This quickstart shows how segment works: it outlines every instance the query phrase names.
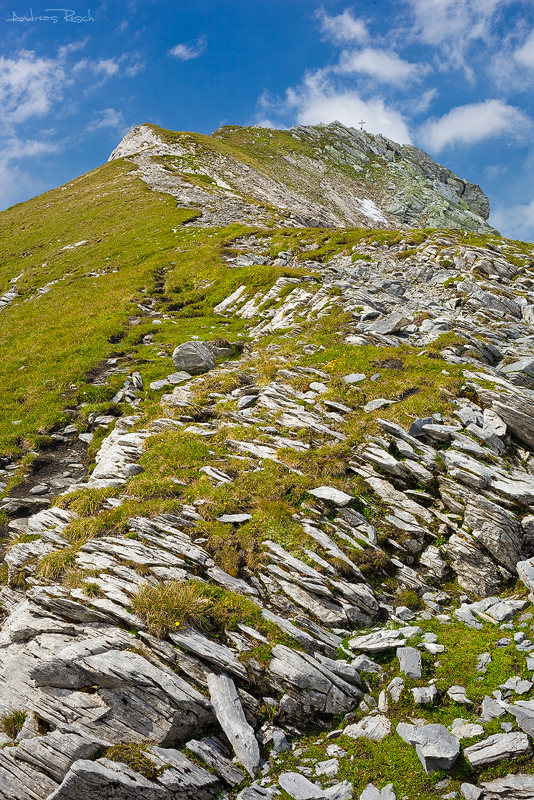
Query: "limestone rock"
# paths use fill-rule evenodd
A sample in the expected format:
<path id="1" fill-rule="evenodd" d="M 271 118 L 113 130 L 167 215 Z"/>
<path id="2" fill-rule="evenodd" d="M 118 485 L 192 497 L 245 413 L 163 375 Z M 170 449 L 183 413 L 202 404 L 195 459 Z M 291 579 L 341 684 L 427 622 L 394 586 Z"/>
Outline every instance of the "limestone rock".
<path id="1" fill-rule="evenodd" d="M 534 800 L 534 775 L 530 774 L 522 774 L 518 773 L 486 782 L 482 782 L 484 800 L 518 800 Z"/>
<path id="2" fill-rule="evenodd" d="M 524 733 L 515 732 L 509 733 L 495 734 L 465 749 L 464 754 L 467 759 L 474 767 L 478 767 L 497 762 L 506 758 L 514 758 L 531 753 L 532 749 L 528 736 Z"/>
<path id="3" fill-rule="evenodd" d="M 391 732 L 391 723 L 387 716 L 381 714 L 374 716 L 366 716 L 358 723 L 347 726 L 344 730 L 344 735 L 354 738 L 364 738 L 376 741 L 380 741 Z"/>
<path id="4" fill-rule="evenodd" d="M 402 647 L 397 649 L 397 655 L 401 672 L 408 678 L 415 679 L 420 679 L 422 676 L 422 666 L 421 653 L 416 648 L 410 647 Z"/>
<path id="5" fill-rule="evenodd" d="M 173 352 L 172 357 L 174 365 L 177 371 L 184 371 L 192 375 L 199 375 L 215 368 L 215 359 L 211 350 L 204 342 L 196 341 L 190 341 L 177 346 Z"/>
<path id="6" fill-rule="evenodd" d="M 393 789 L 393 784 L 388 784 L 380 790 L 370 783 L 365 788 L 360 796 L 360 800 L 396 800 L 396 795 Z"/>
<path id="7" fill-rule="evenodd" d="M 354 498 L 353 496 L 332 487 L 322 486 L 309 490 L 309 493 L 320 499 L 327 500 L 334 503 L 334 504 L 342 507 L 348 505 Z"/>
<path id="8" fill-rule="evenodd" d="M 252 777 L 256 776 L 260 761 L 259 747 L 253 730 L 246 720 L 238 693 L 232 679 L 225 675 L 216 675 L 212 672 L 208 676 L 208 686 L 212 703 L 217 719 L 231 744 L 238 760 Z"/>
<path id="9" fill-rule="evenodd" d="M 439 769 L 450 769 L 454 764 L 460 752 L 460 747 L 458 741 L 443 725 L 435 724 L 416 726 L 405 723 L 398 723 L 396 731 L 404 741 L 415 746 L 417 754 L 426 773 L 430 774 Z"/>
<path id="10" fill-rule="evenodd" d="M 79 760 L 74 763 L 60 786 L 50 796 L 47 800 L 78 800 L 82 797 L 86 800 L 101 800 L 107 796 L 116 800 L 130 800 L 134 797 L 138 800 L 168 800 L 168 794 L 166 789 L 148 780 L 125 765 L 103 758 L 96 761 Z"/>

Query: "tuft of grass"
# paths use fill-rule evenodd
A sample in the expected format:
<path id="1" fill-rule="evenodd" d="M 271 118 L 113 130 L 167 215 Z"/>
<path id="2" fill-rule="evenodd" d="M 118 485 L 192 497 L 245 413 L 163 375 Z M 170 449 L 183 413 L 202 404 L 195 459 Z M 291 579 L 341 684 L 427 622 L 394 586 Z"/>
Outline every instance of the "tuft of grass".
<path id="1" fill-rule="evenodd" d="M 207 617 L 207 606 L 209 601 L 205 596 L 201 582 L 191 581 L 184 583 L 173 580 L 163 583 L 159 583 L 154 586 L 148 583 L 142 584 L 132 598 L 132 608 L 146 623 L 150 632 L 158 637 L 162 637 L 176 628 L 184 624 L 190 624 L 205 628 Z"/>
<path id="2" fill-rule="evenodd" d="M 57 506 L 69 509 L 81 517 L 89 517 L 94 516 L 102 510 L 105 500 L 110 497 L 114 496 L 117 492 L 116 488 L 90 488 L 86 489 L 79 489 L 65 496 L 60 496 L 56 502 Z"/>
<path id="3" fill-rule="evenodd" d="M 73 545 L 80 546 L 90 539 L 96 538 L 106 532 L 103 524 L 103 520 L 98 517 L 80 517 L 82 518 L 72 520 L 62 529 L 62 536 L 68 540 Z"/>
<path id="4" fill-rule="evenodd" d="M 65 571 L 69 568 L 74 566 L 76 558 L 76 551 L 73 547 L 59 551 L 46 554 L 41 560 L 36 571 L 36 576 L 48 580 L 55 581 L 59 580 Z"/>
<path id="5" fill-rule="evenodd" d="M 27 711 L 17 710 L 10 714 L 3 716 L 0 720 L 1 728 L 4 734 L 10 738 L 14 742 L 21 731 L 27 718 Z"/>
<path id="6" fill-rule="evenodd" d="M 134 771 L 144 776 L 149 780 L 154 781 L 163 773 L 164 767 L 157 767 L 155 763 L 145 754 L 152 742 L 123 742 L 110 747 L 103 753 L 103 757 L 113 761 L 124 763 Z"/>

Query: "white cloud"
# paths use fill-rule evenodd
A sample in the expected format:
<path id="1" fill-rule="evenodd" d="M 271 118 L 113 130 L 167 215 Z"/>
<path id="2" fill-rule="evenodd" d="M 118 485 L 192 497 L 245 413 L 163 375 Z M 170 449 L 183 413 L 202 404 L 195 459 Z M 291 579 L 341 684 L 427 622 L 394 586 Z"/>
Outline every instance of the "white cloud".
<path id="1" fill-rule="evenodd" d="M 336 44 L 342 44 L 350 42 L 364 42 L 368 37 L 367 29 L 363 21 L 354 17 L 349 9 L 345 9 L 340 15 L 330 16 L 322 9 L 317 12 L 317 16 L 321 24 L 321 29 L 324 34 Z"/>
<path id="2" fill-rule="evenodd" d="M 503 29 L 506 23 L 501 17 L 503 10 L 515 0 L 404 0 L 411 10 L 413 17 L 413 24 L 411 30 L 406 32 L 408 37 L 435 48 L 436 65 L 439 70 L 446 73 L 452 68 L 462 70 L 469 83 L 475 85 L 480 68 L 477 64 L 481 54 L 480 48 L 482 44 L 487 48 L 485 62 L 488 66 L 501 44 Z"/>
<path id="3" fill-rule="evenodd" d="M 447 146 L 457 144 L 472 144 L 490 138 L 505 136 L 521 140 L 532 127 L 532 122 L 528 116 L 518 108 L 507 104 L 500 100 L 492 99 L 481 102 L 455 107 L 439 119 L 430 119 L 421 127 L 420 137 L 424 145 L 428 147 L 433 151 L 440 151 Z"/>
<path id="4" fill-rule="evenodd" d="M 3 150 L 0 159 L 0 164 L 5 165 L 13 160 L 18 160 L 29 157 L 42 155 L 48 153 L 59 152 L 60 148 L 59 144 L 45 141 L 38 141 L 29 139 L 25 140 L 12 137 L 3 143 Z"/>
<path id="5" fill-rule="evenodd" d="M 88 125 L 88 130 L 95 130 L 108 127 L 111 128 L 120 129 L 124 128 L 124 120 L 122 112 L 111 108 L 107 108 L 94 114 L 92 122 Z"/>
<path id="6" fill-rule="evenodd" d="M 395 52 L 368 47 L 362 50 L 350 52 L 345 51 L 341 54 L 339 62 L 334 71 L 341 74 L 362 73 L 370 76 L 381 82 L 402 86 L 411 81 L 419 79 L 428 69 L 425 65 L 411 63 L 402 59 Z"/>
<path id="7" fill-rule="evenodd" d="M 411 8 L 415 18 L 416 31 L 419 39 L 429 44 L 437 45 L 452 39 L 457 39 L 459 45 L 470 39 L 478 39 L 487 40 L 490 36 L 491 24 L 497 12 L 512 0 L 406 0 Z"/>
<path id="8" fill-rule="evenodd" d="M 530 203 L 508 207 L 501 207 L 496 209 L 492 214 L 490 218 L 490 224 L 500 230 L 503 235 L 509 238 L 527 241 L 534 242 L 534 199 Z"/>
<path id="9" fill-rule="evenodd" d="M 516 61 L 523 66 L 534 68 L 534 29 L 527 38 L 523 45 L 514 52 L 513 56 Z"/>
<path id="10" fill-rule="evenodd" d="M 103 74 L 107 77 L 111 77 L 117 73 L 119 69 L 118 63 L 112 58 L 110 59 L 102 59 L 98 61 L 92 62 L 91 67 L 93 71 L 97 74 Z"/>
<path id="11" fill-rule="evenodd" d="M 85 39 L 70 43 L 66 45 L 60 47 L 58 51 L 58 59 L 61 60 L 65 59 L 70 53 L 75 52 L 84 48 L 89 40 L 89 37 L 86 37 Z"/>
<path id="12" fill-rule="evenodd" d="M 169 52 L 170 55 L 177 58 L 182 61 L 187 61 L 199 57 L 206 49 L 207 43 L 204 37 L 200 37 L 194 45 L 188 45 L 184 43 L 180 43 L 174 46 Z"/>
<path id="13" fill-rule="evenodd" d="M 23 122 L 34 116 L 43 116 L 51 110 L 52 100 L 61 99 L 65 76 L 64 69 L 58 62 L 47 58 L 38 58 L 32 51 L 20 51 L 14 58 L 0 56 L 0 106 L 2 110 L 2 120 L 0 128 Z"/>
<path id="14" fill-rule="evenodd" d="M 358 127 L 360 120 L 364 118 L 366 131 L 376 134 L 380 133 L 396 141 L 403 143 L 411 143 L 411 137 L 406 122 L 400 113 L 387 105 L 380 96 L 365 100 L 355 91 L 339 89 L 326 80 L 322 72 L 307 74 L 301 85 L 296 89 L 289 89 L 286 94 L 285 111 L 290 111 L 295 115 L 299 124 L 310 125 L 331 122 L 337 120 L 350 127 Z"/>

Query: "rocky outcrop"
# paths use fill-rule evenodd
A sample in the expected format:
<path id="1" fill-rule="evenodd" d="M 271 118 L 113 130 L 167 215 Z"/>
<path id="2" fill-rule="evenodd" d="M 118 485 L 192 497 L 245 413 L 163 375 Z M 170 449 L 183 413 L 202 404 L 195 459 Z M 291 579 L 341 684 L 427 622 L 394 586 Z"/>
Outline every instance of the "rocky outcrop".
<path id="1" fill-rule="evenodd" d="M 142 177 L 155 189 L 173 194 L 181 205 L 202 208 L 200 225 L 219 225 L 237 221 L 255 224 L 271 222 L 264 209 L 268 204 L 282 226 L 334 227 L 339 226 L 366 227 L 449 227 L 488 232 L 489 203 L 479 186 L 465 182 L 416 147 L 397 144 L 380 135 L 375 136 L 335 122 L 328 125 L 295 127 L 288 133 L 277 131 L 276 136 L 261 129 L 240 129 L 230 125 L 212 133 L 209 147 L 205 147 L 195 134 L 182 133 L 171 135 L 153 125 L 139 125 L 131 129 L 110 156 L 110 160 L 126 158 L 138 165 Z M 251 144 L 258 140 L 265 151 L 260 159 L 257 150 L 249 151 L 239 132 L 247 133 Z M 295 151 L 280 158 L 276 150 L 279 137 L 283 137 L 285 148 L 294 140 Z M 169 170 L 165 160 L 170 158 L 175 169 Z"/>

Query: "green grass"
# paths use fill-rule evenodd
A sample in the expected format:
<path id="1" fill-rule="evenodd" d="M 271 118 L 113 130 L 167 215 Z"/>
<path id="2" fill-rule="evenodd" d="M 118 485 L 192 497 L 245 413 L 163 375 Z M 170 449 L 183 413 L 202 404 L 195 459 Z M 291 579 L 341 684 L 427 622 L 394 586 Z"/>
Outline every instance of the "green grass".
<path id="1" fill-rule="evenodd" d="M 10 714 L 3 716 L 0 720 L 0 725 L 3 732 L 8 737 L 14 742 L 23 727 L 27 717 L 27 711 L 17 710 Z"/>
<path id="2" fill-rule="evenodd" d="M 161 775 L 165 767 L 158 768 L 155 764 L 146 754 L 147 749 L 153 743 L 149 742 L 122 742 L 106 749 L 102 756 L 113 761 L 124 763 L 135 772 L 139 773 L 149 780 L 154 781 Z"/>
<path id="3" fill-rule="evenodd" d="M 259 606 L 247 597 L 220 587 L 194 580 L 183 582 L 170 580 L 164 583 L 142 584 L 132 598 L 132 608 L 146 623 L 150 632 L 161 638 L 174 631 L 186 626 L 192 626 L 207 632 L 213 636 L 224 637 L 225 630 L 237 630 L 240 623 L 252 626 L 274 643 L 279 642 L 296 645 L 292 638 L 282 633 L 276 625 L 263 619 Z M 266 661 L 270 656 L 270 650 L 263 656 Z"/>

